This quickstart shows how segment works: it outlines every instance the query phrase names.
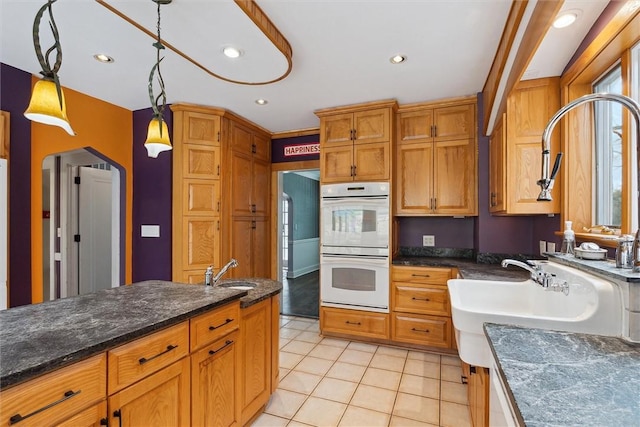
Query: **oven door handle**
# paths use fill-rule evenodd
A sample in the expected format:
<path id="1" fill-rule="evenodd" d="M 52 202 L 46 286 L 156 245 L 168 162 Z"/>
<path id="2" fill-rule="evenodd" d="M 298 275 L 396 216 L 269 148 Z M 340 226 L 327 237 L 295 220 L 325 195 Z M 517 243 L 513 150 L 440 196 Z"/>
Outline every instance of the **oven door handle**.
<path id="1" fill-rule="evenodd" d="M 321 253 L 322 257 L 327 258 L 342 259 L 347 258 L 354 259 L 358 259 L 363 261 L 372 260 L 388 260 L 388 256 L 365 255 L 360 255 L 338 254 L 331 254 Z"/>

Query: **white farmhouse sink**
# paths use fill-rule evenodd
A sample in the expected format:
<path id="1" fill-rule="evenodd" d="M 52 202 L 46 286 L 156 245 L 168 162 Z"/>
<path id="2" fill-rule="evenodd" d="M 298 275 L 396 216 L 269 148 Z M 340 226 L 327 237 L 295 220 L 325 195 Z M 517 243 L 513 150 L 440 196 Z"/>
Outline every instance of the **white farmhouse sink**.
<path id="1" fill-rule="evenodd" d="M 617 336 L 622 335 L 622 306 L 619 288 L 614 284 L 573 268 L 553 263 L 543 262 L 543 270 L 556 275 L 556 280 L 566 280 L 569 284 L 569 294 L 547 290 L 532 280 L 517 282 L 480 280 L 452 279 L 448 281 L 453 323 L 460 357 L 466 363 L 477 366 L 490 367 L 491 352 L 483 330 L 483 323 L 489 322 L 555 330 Z"/>

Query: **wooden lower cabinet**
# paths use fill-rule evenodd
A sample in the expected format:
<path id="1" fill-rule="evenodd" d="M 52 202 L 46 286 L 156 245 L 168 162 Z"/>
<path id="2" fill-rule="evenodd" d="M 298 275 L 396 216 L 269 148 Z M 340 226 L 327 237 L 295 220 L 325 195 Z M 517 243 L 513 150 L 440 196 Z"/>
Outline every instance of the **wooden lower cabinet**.
<path id="1" fill-rule="evenodd" d="M 252 419 L 266 404 L 271 394 L 271 354 L 272 350 L 271 343 L 271 315 L 272 311 L 271 300 L 267 299 L 241 311 L 240 334 L 240 359 L 241 373 L 240 377 L 241 399 L 241 421 L 243 426 Z"/>
<path id="2" fill-rule="evenodd" d="M 191 355 L 191 426 L 235 426 L 239 424 L 240 418 L 238 399 L 238 376 L 240 371 L 238 364 L 238 332 L 235 332 L 205 347 Z"/>
<path id="3" fill-rule="evenodd" d="M 279 294 L 271 298 L 271 393 L 274 393 L 278 386 L 279 382 L 279 356 L 280 350 L 279 350 L 280 310 L 280 301 Z"/>
<path id="4" fill-rule="evenodd" d="M 323 333 L 346 335 L 389 340 L 389 314 L 383 313 L 325 307 L 321 307 L 320 312 L 320 328 Z"/>
<path id="5" fill-rule="evenodd" d="M 98 427 L 106 425 L 107 421 L 106 415 L 107 413 L 107 402 L 105 400 L 86 409 L 57 425 L 57 427 Z"/>
<path id="6" fill-rule="evenodd" d="M 472 366 L 462 362 L 462 381 L 467 384 L 468 397 L 470 414 L 473 427 L 485 427 L 489 426 L 489 398 L 490 388 L 489 386 L 490 376 L 488 368 Z"/>
<path id="7" fill-rule="evenodd" d="M 109 425 L 126 427 L 171 425 L 172 426 L 186 426 L 190 424 L 190 367 L 189 358 L 185 357 L 179 361 L 141 380 L 109 397 Z"/>
<path id="8" fill-rule="evenodd" d="M 452 323 L 451 318 L 447 317 L 431 316 L 414 314 L 396 313 L 392 313 L 392 320 L 391 339 L 394 341 L 433 347 L 451 348 L 451 336 Z"/>
<path id="9" fill-rule="evenodd" d="M 106 395 L 106 386 L 107 364 L 106 354 L 104 353 L 57 370 L 27 382 L 7 389 L 0 392 L 0 426 L 7 426 L 19 423 L 22 426 L 31 426 L 54 425 L 66 423 L 89 408 L 104 402 Z M 83 415 L 82 420 L 78 425 L 83 425 L 86 419 Z M 100 417 L 106 417 L 106 410 Z"/>

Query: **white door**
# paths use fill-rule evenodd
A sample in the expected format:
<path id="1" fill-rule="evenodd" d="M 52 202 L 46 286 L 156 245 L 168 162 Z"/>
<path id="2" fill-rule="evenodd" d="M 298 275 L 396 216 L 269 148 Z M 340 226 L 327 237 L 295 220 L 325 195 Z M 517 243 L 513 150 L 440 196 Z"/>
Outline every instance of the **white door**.
<path id="1" fill-rule="evenodd" d="M 111 231 L 112 219 L 112 176 L 111 171 L 79 166 L 78 173 L 80 180 L 78 195 L 78 227 L 80 238 L 78 249 L 79 293 L 84 294 L 111 287 L 112 261 L 112 235 Z"/>

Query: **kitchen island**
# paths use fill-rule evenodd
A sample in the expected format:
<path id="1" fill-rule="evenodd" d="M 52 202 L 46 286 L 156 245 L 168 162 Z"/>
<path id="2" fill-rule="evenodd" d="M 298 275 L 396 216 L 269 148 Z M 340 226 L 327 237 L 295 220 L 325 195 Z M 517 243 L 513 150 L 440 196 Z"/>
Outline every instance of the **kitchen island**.
<path id="1" fill-rule="evenodd" d="M 564 426 L 586 425 L 597 426 L 640 426 L 640 382 L 638 376 L 640 365 L 640 344 L 629 343 L 620 338 L 577 333 L 553 331 L 487 323 L 484 327 L 497 367 L 497 373 L 505 386 L 506 394 L 518 423 L 524 426 L 545 426 L 549 425 Z"/>
<path id="2" fill-rule="evenodd" d="M 177 412 L 181 425 L 190 418 L 190 400 L 198 383 L 214 363 L 219 351 L 228 358 L 218 366 L 231 366 L 231 370 L 222 374 L 229 391 L 238 388 L 238 393 L 223 397 L 238 411 L 232 410 L 231 419 L 241 420 L 241 411 L 245 406 L 239 391 L 243 388 L 232 385 L 243 382 L 243 365 L 246 360 L 254 361 L 260 356 L 261 378 L 261 402 L 276 388 L 270 382 L 277 372 L 273 372 L 273 347 L 277 358 L 279 314 L 278 295 L 282 288 L 281 282 L 254 278 L 229 280 L 255 283 L 255 288 L 248 290 L 219 287 L 214 288 L 163 281 L 147 281 L 80 296 L 0 311 L 0 395 L 2 402 L 0 425 L 6 425 L 10 417 L 24 420 L 33 414 L 32 423 L 48 411 L 37 412 L 51 403 L 56 403 L 53 409 L 65 407 L 85 399 L 87 404 L 104 403 L 103 417 L 107 417 L 106 406 L 117 403 L 123 407 L 118 416 L 125 420 L 123 394 L 171 369 L 178 388 L 165 395 L 178 396 L 181 407 Z M 63 377 L 75 381 L 74 367 L 87 365 L 91 384 L 84 386 L 61 385 L 60 400 L 54 394 L 30 410 L 29 385 L 34 384 L 44 394 Z M 258 326 L 261 341 L 242 339 L 254 332 Z M 69 413 L 55 415 L 61 420 Z M 195 365 L 200 371 L 190 374 Z M 68 371 L 70 376 L 57 377 Z"/>

